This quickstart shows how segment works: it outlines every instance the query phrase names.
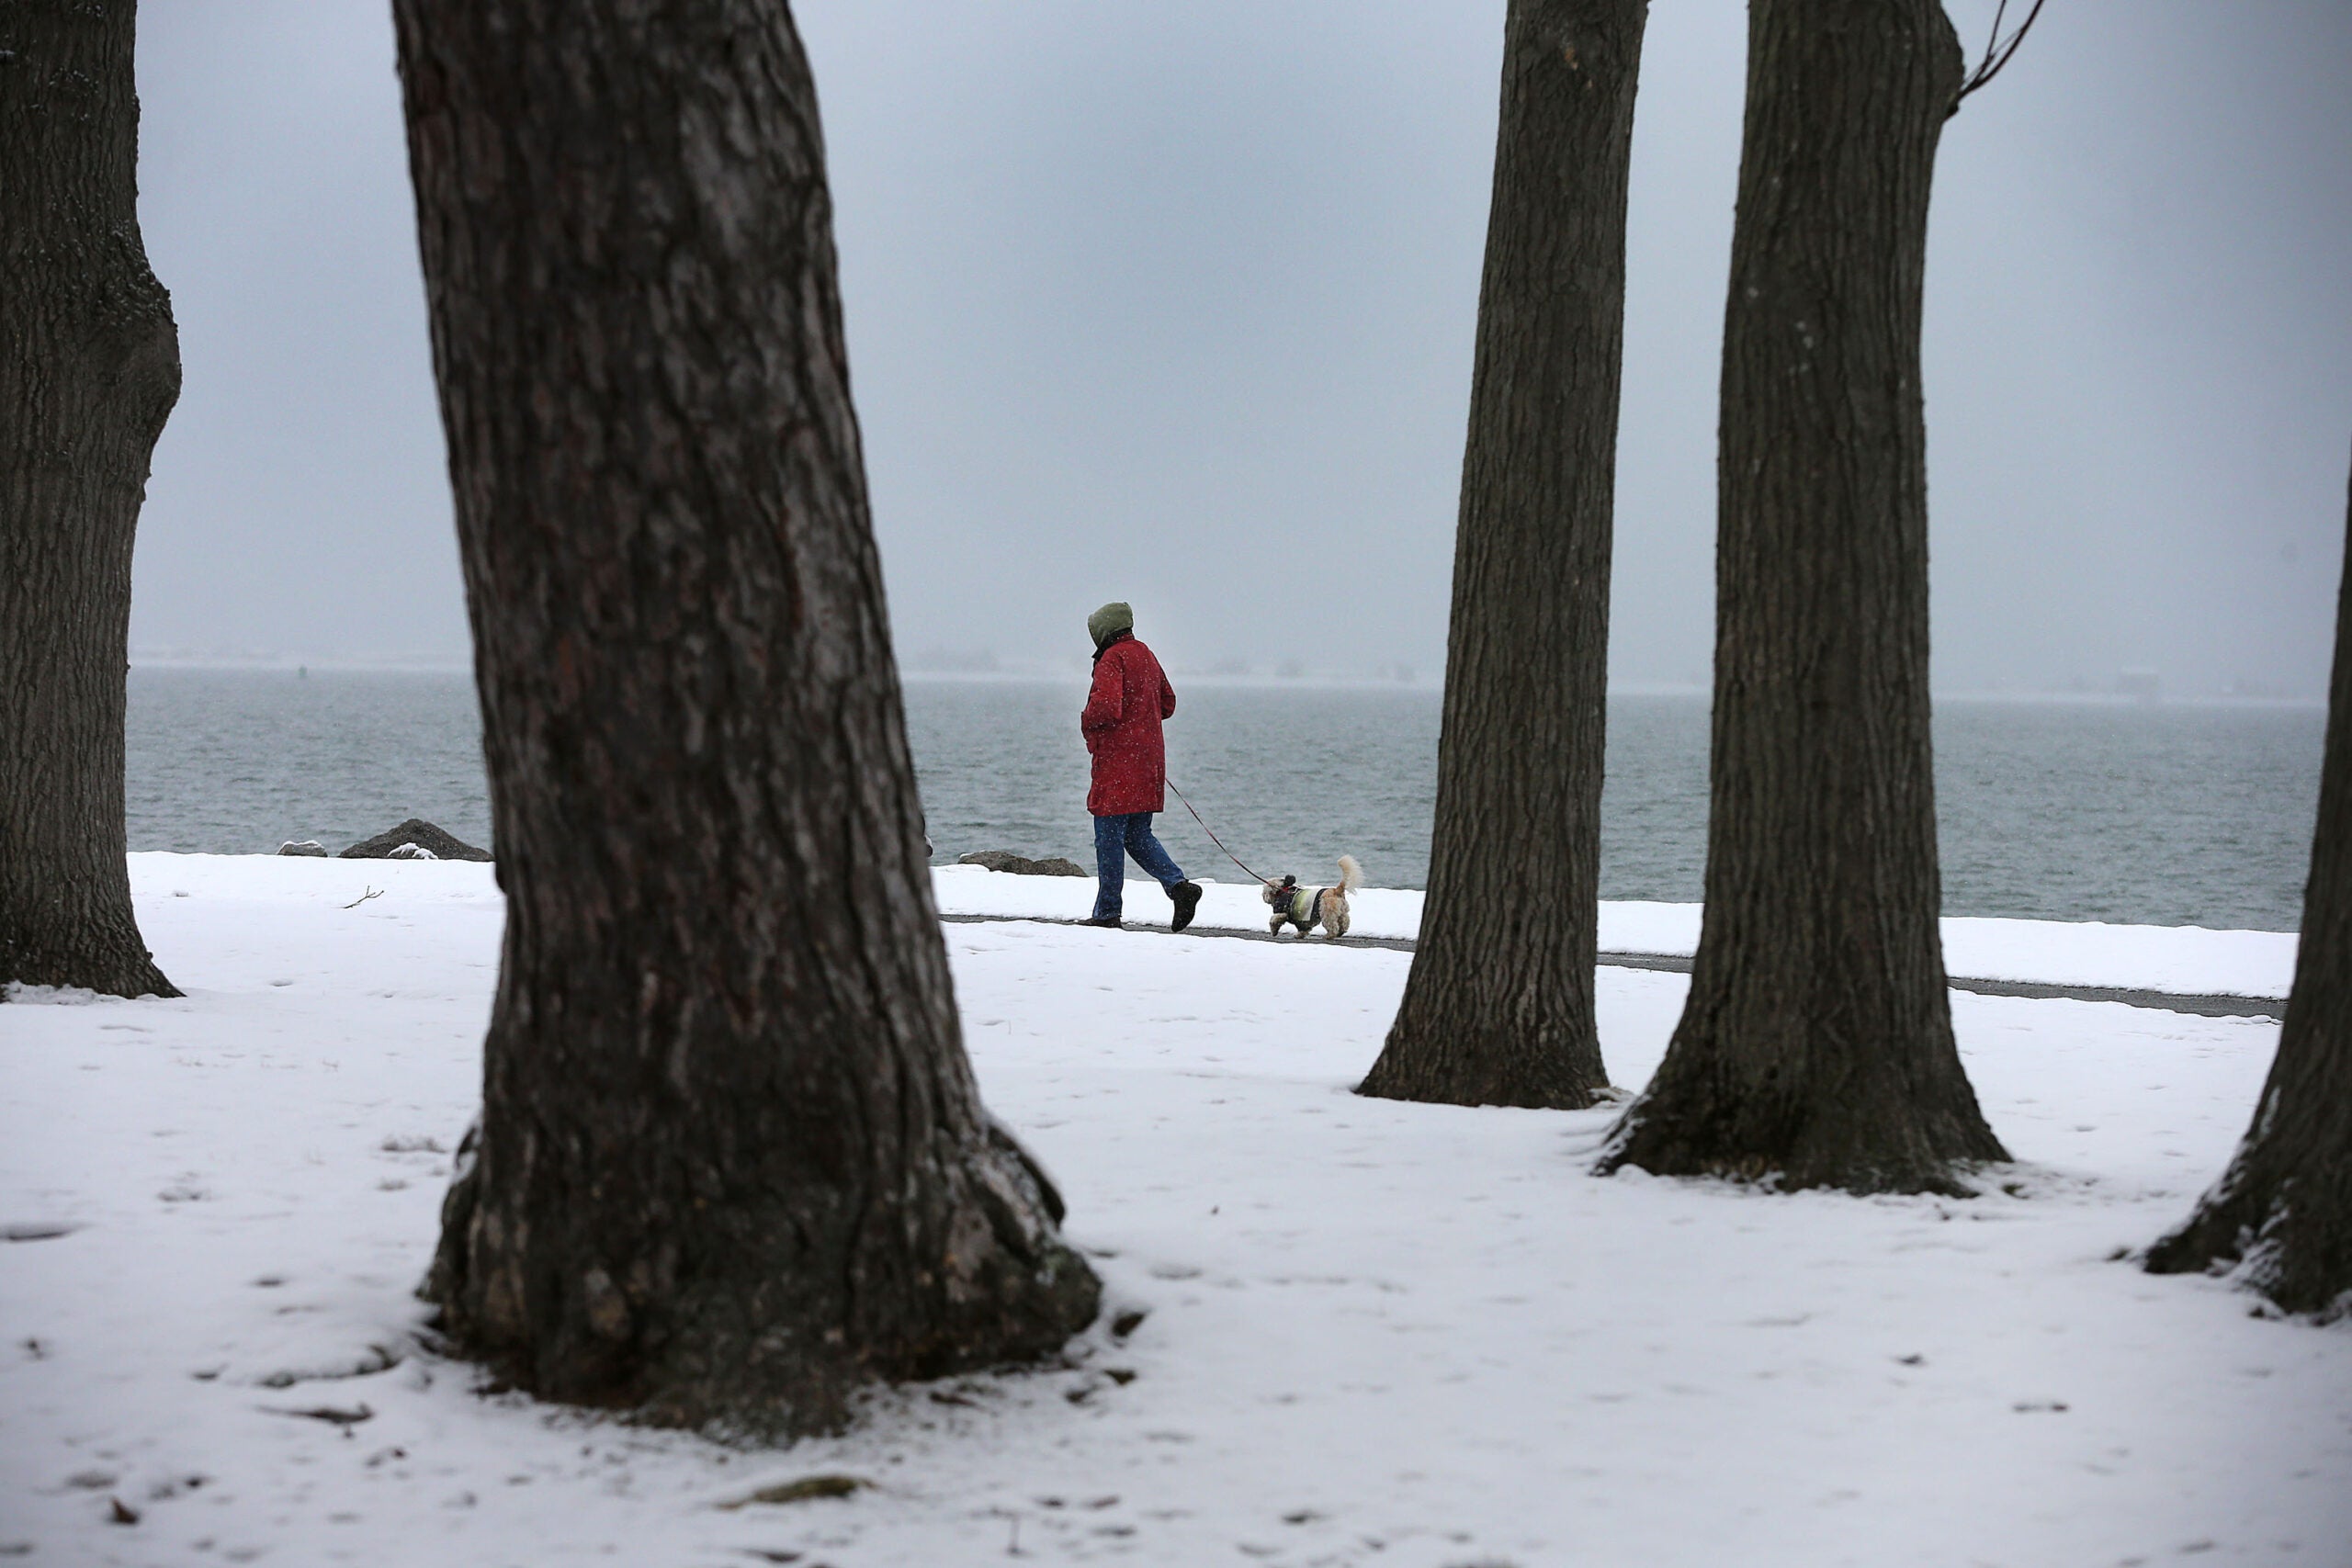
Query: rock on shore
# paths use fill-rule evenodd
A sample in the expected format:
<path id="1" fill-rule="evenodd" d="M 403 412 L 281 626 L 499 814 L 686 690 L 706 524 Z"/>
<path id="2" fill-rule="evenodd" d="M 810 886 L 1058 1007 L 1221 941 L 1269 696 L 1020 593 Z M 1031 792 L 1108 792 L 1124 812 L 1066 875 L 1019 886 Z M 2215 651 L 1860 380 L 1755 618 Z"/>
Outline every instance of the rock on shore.
<path id="1" fill-rule="evenodd" d="M 353 845 L 342 852 L 341 858 L 360 859 L 428 858 L 490 863 L 494 858 L 489 852 L 466 843 L 430 822 L 413 818 L 388 831 Z"/>
<path id="2" fill-rule="evenodd" d="M 1077 877 L 1087 877 L 1095 874 L 1065 857 L 1032 859 L 1003 851 L 971 852 L 959 857 L 958 863 L 978 865 L 992 871 L 1019 874 Z"/>

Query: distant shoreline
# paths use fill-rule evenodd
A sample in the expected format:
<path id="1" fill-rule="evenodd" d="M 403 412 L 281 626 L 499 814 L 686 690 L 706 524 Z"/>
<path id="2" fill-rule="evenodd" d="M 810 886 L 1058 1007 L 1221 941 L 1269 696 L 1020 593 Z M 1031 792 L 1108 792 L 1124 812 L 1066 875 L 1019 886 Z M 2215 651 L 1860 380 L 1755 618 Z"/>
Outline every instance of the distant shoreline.
<path id="1" fill-rule="evenodd" d="M 414 660 L 374 659 L 342 660 L 280 658 L 274 656 L 183 656 L 134 653 L 128 660 L 132 671 L 241 671 L 294 673 L 304 670 L 320 672 L 453 675 L 471 676 L 471 662 L 418 659 Z"/>
<path id="2" fill-rule="evenodd" d="M 2045 706 L 2146 710 L 2220 708 L 2309 712 L 2325 709 L 2324 694 L 2275 695 L 2184 693 L 2151 698 L 2108 692 L 1961 690 L 1936 692 L 1931 700 L 1939 705 Z M 399 674 L 471 677 L 471 663 L 426 659 L 297 659 L 276 656 L 188 656 L 134 652 L 128 662 L 132 671 L 277 673 Z M 1377 674 L 1310 673 L 1295 676 L 1170 669 L 1171 678 L 1200 689 L 1318 692 L 1346 691 L 1442 695 L 1442 683 L 1435 680 L 1403 681 Z M 971 671 L 900 669 L 902 683 L 942 686 L 1084 685 L 1085 669 Z M 1677 683 L 1633 682 L 1610 685 L 1610 698 L 1711 700 L 1709 687 Z"/>

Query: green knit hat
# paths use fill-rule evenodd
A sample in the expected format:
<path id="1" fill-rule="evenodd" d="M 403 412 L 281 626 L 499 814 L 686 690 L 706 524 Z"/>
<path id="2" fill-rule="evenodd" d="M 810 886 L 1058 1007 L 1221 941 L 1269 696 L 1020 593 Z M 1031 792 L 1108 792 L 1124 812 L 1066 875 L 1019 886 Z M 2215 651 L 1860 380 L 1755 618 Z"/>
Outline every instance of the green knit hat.
<path id="1" fill-rule="evenodd" d="M 1088 617 L 1087 626 L 1095 646 L 1100 649 L 1114 636 L 1121 632 L 1131 632 L 1134 626 L 1134 616 L 1130 605 L 1124 602 L 1113 602 L 1102 605 Z"/>

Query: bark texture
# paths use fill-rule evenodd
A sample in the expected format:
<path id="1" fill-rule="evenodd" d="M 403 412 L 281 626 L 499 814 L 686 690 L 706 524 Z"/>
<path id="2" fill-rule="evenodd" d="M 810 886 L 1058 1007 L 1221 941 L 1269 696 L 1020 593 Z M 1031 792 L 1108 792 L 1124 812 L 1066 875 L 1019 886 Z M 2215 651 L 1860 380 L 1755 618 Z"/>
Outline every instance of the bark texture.
<path id="1" fill-rule="evenodd" d="M 1981 1114 L 1953 1044 L 1939 931 L 1939 889 L 1931 770 L 1925 437 L 1919 346 L 1927 218 L 1937 140 L 1962 73 L 1961 50 L 1936 0 L 1751 0 L 1747 95 L 1720 396 L 1718 604 L 1705 909 L 1689 1001 L 1658 1074 L 1620 1125 L 1602 1165 L 1866 1190 L 1956 1190 L 1953 1162 L 2006 1157 Z"/>
<path id="2" fill-rule="evenodd" d="M 2352 1314 L 2352 501 L 2347 502 L 2347 579 L 2341 589 L 2319 807 L 2297 964 L 2276 1057 L 2249 1129 L 2230 1167 L 2188 1222 L 2151 1248 L 2146 1267 L 2159 1274 L 2241 1266 L 2243 1280 L 2285 1310 L 2333 1318 Z"/>
<path id="3" fill-rule="evenodd" d="M 135 922 L 127 875 L 123 785 L 127 649 L 133 539 L 153 447 L 180 389 L 180 355 L 167 294 L 150 270 L 136 218 L 135 6 L 23 0 L 0 7 L 0 982 L 73 986 L 124 996 L 179 994 L 153 964 Z"/>
<path id="4" fill-rule="evenodd" d="M 1460 507 L 1427 913 L 1398 1014 L 1362 1094 L 1449 1103 L 1585 1108 L 1607 1084 L 1593 1010 L 1614 464 L 1619 407 L 1629 153 L 1646 0 L 1512 0 L 1507 14 L 1499 124 Z"/>
<path id="5" fill-rule="evenodd" d="M 1058 1235 L 1059 1199 L 981 1106 L 963 1049 L 933 906 L 849 387 L 816 98 L 804 51 L 782 0 L 396 0 L 395 15 L 430 314 L 485 727 L 498 874 L 509 899 L 500 985 L 485 1051 L 484 1106 L 426 1286 L 457 1342 L 541 1397 L 632 1409 L 650 1420 L 782 1436 L 837 1426 L 856 1386 L 1046 1354 L 1093 1317 L 1098 1284 Z"/>

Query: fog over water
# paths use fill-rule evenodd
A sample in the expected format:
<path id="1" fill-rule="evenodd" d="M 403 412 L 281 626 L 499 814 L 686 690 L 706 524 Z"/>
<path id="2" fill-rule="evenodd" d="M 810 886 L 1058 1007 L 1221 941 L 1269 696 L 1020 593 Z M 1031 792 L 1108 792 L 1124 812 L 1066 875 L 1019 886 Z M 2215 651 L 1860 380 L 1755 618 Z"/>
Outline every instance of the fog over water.
<path id="1" fill-rule="evenodd" d="M 1070 665 L 1083 658 L 1082 615 L 1104 598 L 1128 598 L 1170 668 L 1439 672 L 1493 133 L 1502 5 L 1419 0 L 1138 7 L 1042 0 L 1021 6 L 802 0 L 831 158 L 853 370 L 900 653 L 909 664 Z M 2109 689 L 2125 669 L 2158 671 L 2167 694 L 2322 690 L 2341 547 L 2351 405 L 2352 8 L 2335 0 L 2059 0 L 2005 75 L 1946 127 L 1934 208 L 1927 329 L 1939 690 Z M 181 326 L 186 389 L 158 449 L 137 563 L 132 642 L 141 655 L 464 662 L 468 646 L 429 363 L 387 8 L 380 0 L 150 0 L 141 7 L 142 224 Z M 1711 650 L 1713 397 L 1742 89 L 1744 14 L 1731 0 L 1660 0 L 1652 9 L 1635 132 L 1612 674 L 1623 685 L 1702 684 Z M 1951 6 L 1973 57 L 1990 7 Z"/>

